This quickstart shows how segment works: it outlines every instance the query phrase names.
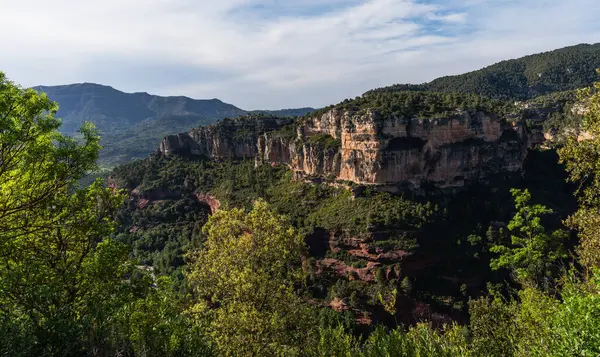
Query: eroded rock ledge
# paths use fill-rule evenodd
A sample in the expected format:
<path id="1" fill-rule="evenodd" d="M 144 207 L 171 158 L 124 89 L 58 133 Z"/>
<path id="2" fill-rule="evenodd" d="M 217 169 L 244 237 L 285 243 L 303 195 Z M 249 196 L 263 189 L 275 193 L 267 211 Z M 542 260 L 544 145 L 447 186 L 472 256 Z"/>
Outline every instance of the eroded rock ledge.
<path id="1" fill-rule="evenodd" d="M 431 183 L 438 187 L 461 187 L 468 181 L 476 181 L 496 172 L 519 172 L 527 151 L 527 135 L 520 122 L 507 120 L 495 114 L 482 111 L 457 110 L 441 118 L 411 118 L 394 115 L 384 116 L 374 110 L 354 111 L 335 108 L 319 115 L 296 120 L 270 117 L 249 119 L 226 119 L 210 126 L 198 128 L 190 132 L 166 137 L 160 145 L 159 152 L 166 156 L 175 154 L 208 156 L 217 159 L 255 159 L 258 164 L 285 164 L 302 176 L 319 176 L 368 185 L 386 185 L 409 184 L 414 187 L 419 187 L 425 183 Z"/>

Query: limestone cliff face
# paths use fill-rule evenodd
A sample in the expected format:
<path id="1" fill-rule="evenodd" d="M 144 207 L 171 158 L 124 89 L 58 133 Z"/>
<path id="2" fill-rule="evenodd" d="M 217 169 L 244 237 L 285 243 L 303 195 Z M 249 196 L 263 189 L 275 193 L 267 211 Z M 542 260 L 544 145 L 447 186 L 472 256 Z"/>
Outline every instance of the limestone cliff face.
<path id="1" fill-rule="evenodd" d="M 277 130 L 286 125 L 290 124 L 294 121 L 289 118 L 283 118 L 266 117 L 257 119 L 225 119 L 215 124 L 208 126 L 195 129 L 188 133 L 184 133 L 168 136 L 161 142 L 159 151 L 167 156 L 173 154 L 196 155 L 202 155 L 220 159 L 235 158 L 255 158 L 258 154 L 257 138 L 260 133 Z"/>
<path id="2" fill-rule="evenodd" d="M 333 109 L 323 114 L 300 120 L 292 125 L 290 121 L 272 118 L 255 120 L 255 124 L 231 120 L 195 130 L 188 134 L 181 134 L 167 137 L 161 144 L 160 151 L 166 155 L 181 153 L 210 156 L 214 158 L 255 158 L 257 163 L 280 163 L 288 165 L 301 176 L 331 176 L 339 180 L 365 184 L 389 185 L 408 184 L 418 187 L 427 181 L 441 187 L 455 187 L 464 185 L 465 181 L 477 180 L 491 173 L 503 171 L 519 171 L 527 150 L 527 134 L 518 122 L 509 123 L 494 114 L 476 111 L 458 110 L 443 118 L 429 119 L 408 118 L 394 115 L 384 116 L 372 110 L 358 112 L 339 109 Z"/>
<path id="3" fill-rule="evenodd" d="M 480 112 L 458 112 L 451 117 L 433 120 L 429 119 L 421 120 L 394 116 L 382 117 L 377 112 L 369 111 L 361 114 L 351 113 L 339 110 L 333 110 L 320 117 L 310 118 L 300 130 L 304 138 L 320 134 L 326 134 L 341 141 L 341 148 L 333 156 L 330 150 L 320 157 L 313 152 L 310 145 L 304 145 L 298 156 L 311 159 L 309 165 L 292 162 L 292 167 L 308 174 L 333 174 L 339 179 L 365 184 L 391 184 L 403 182 L 409 182 L 417 186 L 426 181 L 452 186 L 461 185 L 465 179 L 477 179 L 487 170 L 495 166 L 499 169 L 511 171 L 519 170 L 525 153 L 524 134 L 520 127 L 503 124 L 500 118 Z"/>

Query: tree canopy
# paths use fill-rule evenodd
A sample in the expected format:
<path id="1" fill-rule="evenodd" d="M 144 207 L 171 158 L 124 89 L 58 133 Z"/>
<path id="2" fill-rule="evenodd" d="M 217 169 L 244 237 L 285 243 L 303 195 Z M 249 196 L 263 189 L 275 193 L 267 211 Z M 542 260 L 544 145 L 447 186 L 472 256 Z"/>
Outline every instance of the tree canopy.
<path id="1" fill-rule="evenodd" d="M 306 308 L 295 294 L 296 284 L 301 283 L 301 254 L 304 249 L 303 239 L 283 218 L 276 215 L 269 209 L 264 201 L 257 201 L 248 214 L 239 209 L 215 212 L 204 228 L 207 238 L 204 248 L 195 255 L 188 278 L 199 299 L 194 308 L 194 312 L 210 314 L 211 320 L 210 329 L 220 354 L 228 356 L 255 356 L 259 355 L 284 356 L 298 355 L 301 350 L 302 330 L 310 327 L 310 317 Z"/>
<path id="2" fill-rule="evenodd" d="M 569 222 L 574 228 L 578 229 L 581 242 L 579 251 L 582 264 L 589 269 L 600 267 L 600 197 L 598 193 L 600 189 L 600 83 L 596 83 L 594 87 L 579 91 L 580 100 L 585 109 L 584 119 L 580 130 L 573 133 L 566 144 L 559 151 L 560 156 L 570 174 L 569 179 L 579 185 L 578 194 L 580 205 L 579 210 L 571 217 Z"/>
<path id="3" fill-rule="evenodd" d="M 553 212 L 541 204 L 530 205 L 531 195 L 528 190 L 513 189 L 512 193 L 515 199 L 515 204 L 517 212 L 507 227 L 511 234 L 510 245 L 495 245 L 490 248 L 490 252 L 499 254 L 499 256 L 491 260 L 492 269 L 508 268 L 514 271 L 517 280 L 527 285 L 539 287 L 548 286 L 548 280 L 555 276 L 558 269 L 555 265 L 567 256 L 563 244 L 568 232 L 561 230 L 547 233 L 541 221 L 543 216 Z"/>

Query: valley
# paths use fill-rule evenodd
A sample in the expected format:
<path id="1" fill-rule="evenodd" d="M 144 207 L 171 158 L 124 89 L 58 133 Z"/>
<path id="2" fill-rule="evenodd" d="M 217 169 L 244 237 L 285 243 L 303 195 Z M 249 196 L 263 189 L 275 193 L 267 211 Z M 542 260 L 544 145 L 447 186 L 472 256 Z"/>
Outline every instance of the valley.
<path id="1" fill-rule="evenodd" d="M 574 46 L 503 62 L 464 75 L 445 77 L 423 84 L 399 84 L 373 90 L 324 108 L 246 111 L 216 99 L 207 100 L 122 93 L 114 88 L 90 83 L 23 90 L 2 77 L 0 112 L 6 112 L 0 149 L 0 247 L 6 258 L 0 262 L 0 350 L 23 351 L 21 355 L 81 355 L 93 350 L 93 356 L 537 356 L 593 355 L 600 350 L 596 317 L 600 310 L 598 275 L 600 86 L 595 69 L 600 67 L 600 44 Z M 31 110 L 13 113 L 13 102 Z M 54 117 L 54 100 L 60 108 Z"/>
<path id="2" fill-rule="evenodd" d="M 554 227 L 576 207 L 572 197 L 574 188 L 564 182 L 565 173 L 552 150 L 538 149 L 531 138 L 536 135 L 527 129 L 526 119 L 539 126 L 545 119 L 521 107 L 479 97 L 428 93 L 399 92 L 375 98 L 364 97 L 295 120 L 271 116 L 249 116 L 225 120 L 181 134 L 167 136 L 150 158 L 117 168 L 110 176 L 111 185 L 131 191 L 129 207 L 123 214 L 121 240 L 133 245 L 138 257 L 161 272 L 181 276 L 185 265 L 185 252 L 201 246 L 202 236 L 199 228 L 216 209 L 251 208 L 256 199 L 265 199 L 277 213 L 286 215 L 303 236 L 309 252 L 306 298 L 354 315 L 358 324 L 412 324 L 427 319 L 440 326 L 454 320 L 465 320 L 468 300 L 483 294 L 489 282 L 502 282 L 505 276 L 489 271 L 489 247 L 502 241 L 513 207 L 510 188 L 529 189 L 543 203 L 563 206 L 545 223 Z M 378 294 L 401 289 L 396 314 L 391 317 L 382 310 Z M 381 108 L 372 105 L 377 102 L 389 104 Z"/>

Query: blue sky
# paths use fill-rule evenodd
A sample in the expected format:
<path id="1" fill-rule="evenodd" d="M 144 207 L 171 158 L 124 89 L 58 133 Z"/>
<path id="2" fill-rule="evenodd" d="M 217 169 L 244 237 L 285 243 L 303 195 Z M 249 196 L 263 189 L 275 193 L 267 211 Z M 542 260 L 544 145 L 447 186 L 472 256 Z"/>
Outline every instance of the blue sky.
<path id="1" fill-rule="evenodd" d="M 143 91 L 161 95 L 185 95 L 196 98 L 217 98 L 246 109 L 271 109 L 307 106 L 320 107 L 354 97 L 372 88 L 399 83 L 419 83 L 444 75 L 463 73 L 506 59 L 580 43 L 600 43 L 600 0 L 209 0 L 104 0 L 97 2 L 77 0 L 0 0 L 0 67 L 12 80 L 25 86 L 94 82 L 109 85 L 126 92 Z"/>

